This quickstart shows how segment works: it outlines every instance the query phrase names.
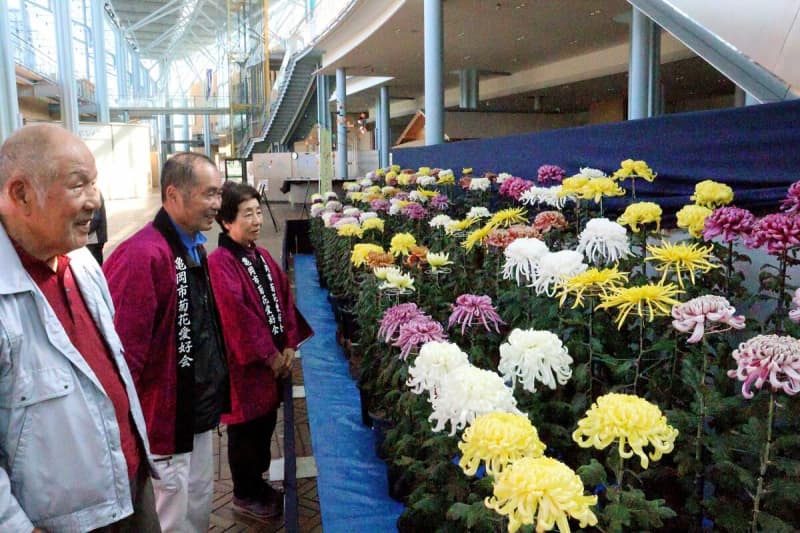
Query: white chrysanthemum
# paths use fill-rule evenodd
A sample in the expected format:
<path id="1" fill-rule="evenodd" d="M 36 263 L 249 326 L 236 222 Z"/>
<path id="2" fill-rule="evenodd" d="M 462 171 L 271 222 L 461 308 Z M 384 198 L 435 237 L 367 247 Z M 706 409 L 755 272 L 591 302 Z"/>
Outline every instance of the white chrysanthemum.
<path id="1" fill-rule="evenodd" d="M 325 213 L 325 206 L 321 203 L 316 203 L 311 206 L 310 212 L 310 216 L 313 218 L 319 217 L 324 211 Z"/>
<path id="2" fill-rule="evenodd" d="M 435 185 L 438 179 L 434 176 L 427 175 L 425 176 L 418 176 L 417 181 L 417 185 L 424 187 Z"/>
<path id="3" fill-rule="evenodd" d="M 337 200 L 329 200 L 325 205 L 326 210 L 333 211 L 338 211 L 342 209 L 342 203 Z"/>
<path id="4" fill-rule="evenodd" d="M 454 174 L 452 170 L 453 169 L 442 169 L 438 174 L 438 178 L 441 179 L 449 176 L 453 176 Z"/>
<path id="5" fill-rule="evenodd" d="M 344 209 L 343 209 L 342 213 L 344 216 L 351 217 L 359 217 L 361 213 L 361 209 L 354 207 L 351 206 Z"/>
<path id="6" fill-rule="evenodd" d="M 469 190 L 476 191 L 485 191 L 489 189 L 491 185 L 491 181 L 487 178 L 472 178 L 469 186 Z"/>
<path id="7" fill-rule="evenodd" d="M 365 178 L 359 181 L 359 185 L 363 188 L 371 187 L 373 184 L 372 178 L 371 180 L 368 174 Z"/>
<path id="8" fill-rule="evenodd" d="M 361 190 L 361 186 L 356 182 L 346 182 L 342 184 L 343 190 L 344 190 L 348 192 L 354 192 L 359 191 Z"/>
<path id="9" fill-rule="evenodd" d="M 586 177 L 592 178 L 607 177 L 606 173 L 601 170 L 589 167 L 581 167 L 579 174 Z"/>
<path id="10" fill-rule="evenodd" d="M 397 215 L 402 211 L 402 207 L 403 203 L 401 201 L 397 201 L 391 200 L 393 201 L 390 201 L 389 215 Z"/>
<path id="11" fill-rule="evenodd" d="M 471 219 L 484 218 L 488 218 L 492 216 L 488 209 L 485 207 L 480 206 L 476 206 L 471 208 L 469 212 L 467 213 L 466 218 Z"/>
<path id="12" fill-rule="evenodd" d="M 385 267 L 375 267 L 373 270 L 374 275 L 380 280 L 385 281 L 391 272 L 396 275 L 402 274 L 400 268 L 396 266 L 387 266 Z"/>
<path id="13" fill-rule="evenodd" d="M 443 377 L 456 368 L 469 364 L 468 355 L 455 344 L 448 342 L 431 341 L 423 344 L 413 364 L 409 369 L 409 377 L 407 384 L 416 395 L 428 391 L 431 401 L 436 394 Z"/>
<path id="14" fill-rule="evenodd" d="M 446 223 L 444 227 L 447 234 L 451 235 L 460 231 L 462 231 L 460 225 L 462 221 L 456 219 L 452 219 L 452 220 Z"/>
<path id="15" fill-rule="evenodd" d="M 450 216 L 443 214 L 434 216 L 429 222 L 430 227 L 446 227 L 449 223 L 454 222 Z"/>
<path id="16" fill-rule="evenodd" d="M 372 211 L 366 211 L 368 212 L 364 212 L 360 213 L 359 218 L 361 222 L 371 219 L 378 218 L 378 214 L 376 212 Z"/>
<path id="17" fill-rule="evenodd" d="M 360 226 L 359 218 L 352 216 L 345 216 L 336 221 L 333 225 L 334 228 L 338 228 L 344 225 L 353 225 Z"/>
<path id="18" fill-rule="evenodd" d="M 383 186 L 381 189 L 381 193 L 385 196 L 389 196 L 393 194 L 397 190 L 395 187 L 391 186 Z"/>
<path id="19" fill-rule="evenodd" d="M 416 190 L 409 192 L 409 200 L 422 204 L 426 203 L 428 201 L 428 197 L 424 195 L 420 194 L 420 192 Z"/>
<path id="20" fill-rule="evenodd" d="M 470 424 L 477 416 L 494 412 L 506 412 L 522 414 L 517 408 L 512 389 L 504 384 L 503 378 L 494 372 L 466 364 L 457 368 L 446 374 L 440 382 L 437 395 L 431 401 L 433 412 L 428 418 L 434 425 L 432 429 L 436 432 L 442 431 L 450 422 L 450 435 Z"/>
<path id="21" fill-rule="evenodd" d="M 614 263 L 631 254 L 629 241 L 626 229 L 621 225 L 606 218 L 595 218 L 588 221 L 584 229 L 579 236 L 579 242 L 576 250 L 585 255 L 586 259 L 594 263 Z"/>
<path id="22" fill-rule="evenodd" d="M 504 251 L 505 261 L 503 269 L 503 275 L 504 279 L 515 278 L 517 285 L 522 285 L 521 276 L 525 283 L 529 282 L 533 277 L 538 266 L 540 258 L 550 252 L 545 242 L 535 238 L 517 238 L 508 245 Z"/>
<path id="23" fill-rule="evenodd" d="M 414 278 L 409 274 L 398 271 L 390 271 L 392 270 L 386 272 L 386 279 L 378 288 L 382 290 L 389 289 L 393 289 L 414 291 Z"/>
<path id="24" fill-rule="evenodd" d="M 564 386 L 570 378 L 572 373 L 570 366 L 574 362 L 558 336 L 548 331 L 513 329 L 506 342 L 500 345 L 500 360 L 498 369 L 505 379 L 510 379 L 515 384 L 518 377 L 524 389 L 536 393 L 535 385 L 537 380 L 551 389 L 555 389 L 557 383 Z"/>
<path id="25" fill-rule="evenodd" d="M 563 250 L 556 252 L 548 253 L 539 260 L 538 267 L 535 271 L 531 282 L 528 286 L 535 288 L 537 295 L 546 294 L 551 297 L 555 294 L 556 286 L 565 278 L 577 275 L 587 270 L 588 265 L 583 262 L 583 255 L 577 251 L 569 250 Z"/>
<path id="26" fill-rule="evenodd" d="M 336 192 L 330 191 L 328 191 L 324 193 L 325 199 L 327 201 L 334 201 L 338 200 L 338 196 Z"/>
<path id="27" fill-rule="evenodd" d="M 496 178 L 496 182 L 498 185 L 501 184 L 513 175 L 509 174 L 510 173 L 500 172 Z"/>
<path id="28" fill-rule="evenodd" d="M 321 217 L 323 221 L 325 227 L 330 227 L 331 223 L 331 219 L 337 214 L 333 211 L 326 210 L 326 211 L 321 214 Z"/>
<path id="29" fill-rule="evenodd" d="M 562 189 L 562 185 L 557 185 L 550 187 L 543 187 L 533 186 L 521 194 L 520 201 L 524 204 L 534 206 L 542 204 L 558 209 L 562 209 L 568 200 L 574 201 L 573 196 L 558 196 Z"/>

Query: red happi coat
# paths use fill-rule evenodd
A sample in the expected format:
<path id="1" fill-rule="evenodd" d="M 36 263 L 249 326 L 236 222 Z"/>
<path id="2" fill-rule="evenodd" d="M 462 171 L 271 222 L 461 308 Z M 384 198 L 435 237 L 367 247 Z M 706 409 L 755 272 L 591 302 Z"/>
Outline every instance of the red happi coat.
<path id="1" fill-rule="evenodd" d="M 296 349 L 299 342 L 308 337 L 311 333 L 306 323 L 296 310 L 293 297 L 287 276 L 265 249 L 256 246 L 256 252 L 265 259 L 275 285 L 286 334 L 286 346 L 276 346 L 269 327 L 263 305 L 255 285 L 243 264 L 227 249 L 221 246 L 208 256 L 209 273 L 214 294 L 219 310 L 228 359 L 231 388 L 231 413 L 222 415 L 222 422 L 226 424 L 243 423 L 265 415 L 277 408 L 280 401 L 278 384 L 270 366 L 276 353 L 287 347 Z"/>

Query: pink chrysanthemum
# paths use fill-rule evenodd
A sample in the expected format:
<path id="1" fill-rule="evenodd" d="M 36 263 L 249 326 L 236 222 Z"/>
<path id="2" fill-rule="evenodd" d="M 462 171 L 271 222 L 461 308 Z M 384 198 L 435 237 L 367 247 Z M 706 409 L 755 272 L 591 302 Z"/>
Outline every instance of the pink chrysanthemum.
<path id="1" fill-rule="evenodd" d="M 724 297 L 713 295 L 704 295 L 672 307 L 673 327 L 679 331 L 685 333 L 693 331 L 687 342 L 694 343 L 701 341 L 704 335 L 722 332 L 731 329 L 742 329 L 745 325 L 745 317 L 741 315 L 735 315 L 735 309 Z"/>
<path id="2" fill-rule="evenodd" d="M 536 215 L 533 224 L 534 229 L 541 233 L 546 233 L 553 229 L 562 230 L 567 228 L 567 222 L 563 214 L 557 211 L 543 211 Z"/>
<path id="3" fill-rule="evenodd" d="M 548 183 L 550 182 L 561 183 L 566 174 L 564 169 L 556 165 L 543 165 L 539 167 L 537 174 L 537 179 L 539 183 Z"/>
<path id="4" fill-rule="evenodd" d="M 748 247 L 755 248 L 766 246 L 768 254 L 777 255 L 800 245 L 800 216 L 781 213 L 773 213 L 758 219 L 753 226 L 751 234 L 745 242 Z"/>
<path id="5" fill-rule="evenodd" d="M 788 315 L 790 319 L 794 322 L 800 322 L 800 288 L 796 289 L 792 299 L 792 303 L 795 308 L 789 311 Z"/>
<path id="6" fill-rule="evenodd" d="M 530 181 L 517 177 L 512 176 L 503 181 L 499 189 L 499 194 L 501 195 L 510 197 L 517 201 L 519 201 L 523 193 L 535 185 Z"/>
<path id="7" fill-rule="evenodd" d="M 521 224 L 515 224 L 508 228 L 509 235 L 514 239 L 521 238 L 541 238 L 541 232 L 532 226 Z"/>
<path id="8" fill-rule="evenodd" d="M 471 185 L 472 178 L 468 176 L 463 177 L 459 179 L 459 184 L 463 189 L 468 190 L 470 187 L 470 183 Z"/>
<path id="9" fill-rule="evenodd" d="M 448 320 L 448 328 L 461 324 L 461 334 L 463 335 L 467 328 L 472 328 L 473 320 L 478 319 L 483 324 L 487 331 L 491 331 L 491 325 L 499 334 L 499 325 L 504 323 L 493 306 L 491 297 L 484 295 L 462 294 L 456 298 L 456 302 L 452 308 L 452 312 Z"/>
<path id="10" fill-rule="evenodd" d="M 392 345 L 401 349 L 399 356 L 402 360 L 406 360 L 410 352 L 415 349 L 428 342 L 434 341 L 445 342 L 447 338 L 443 331 L 442 325 L 427 315 L 421 315 L 416 318 L 406 323 L 400 325 L 397 338 Z"/>
<path id="11" fill-rule="evenodd" d="M 515 238 L 510 234 L 509 230 L 502 228 L 494 228 L 488 235 L 485 242 L 489 246 L 496 248 L 501 248 L 503 249 L 509 245 Z"/>
<path id="12" fill-rule="evenodd" d="M 780 206 L 781 210 L 789 214 L 794 214 L 800 212 L 800 181 L 797 181 L 790 186 L 788 190 L 787 196 L 782 202 Z"/>
<path id="13" fill-rule="evenodd" d="M 389 201 L 385 199 L 378 199 L 370 201 L 371 210 L 377 212 L 387 212 L 391 205 Z"/>
<path id="14" fill-rule="evenodd" d="M 707 241 L 721 235 L 724 241 L 728 243 L 733 241 L 737 238 L 748 238 L 756 221 L 755 216 L 748 210 L 741 208 L 729 206 L 716 209 L 705 219 L 703 233 L 703 238 Z"/>
<path id="15" fill-rule="evenodd" d="M 737 362 L 737 368 L 728 371 L 727 376 L 743 381 L 742 394 L 746 399 L 751 399 L 754 395 L 750 388 L 753 384 L 759 391 L 767 381 L 775 391 L 781 390 L 789 395 L 793 395 L 800 391 L 800 340 L 787 336 L 771 335 L 756 336 L 740 344 L 738 349 L 733 352 L 732 356 Z"/>
<path id="16" fill-rule="evenodd" d="M 424 219 L 426 215 L 426 211 L 424 207 L 417 203 L 410 203 L 402 208 L 402 214 L 406 216 L 412 220 L 420 220 Z"/>
<path id="17" fill-rule="evenodd" d="M 449 200 L 447 196 L 443 194 L 439 194 L 430 200 L 430 204 L 433 210 L 445 211 L 449 206 Z"/>
<path id="18" fill-rule="evenodd" d="M 382 339 L 387 343 L 393 342 L 395 334 L 400 326 L 417 318 L 425 314 L 419 309 L 415 303 L 404 303 L 389 308 L 385 311 L 381 321 L 377 336 Z"/>

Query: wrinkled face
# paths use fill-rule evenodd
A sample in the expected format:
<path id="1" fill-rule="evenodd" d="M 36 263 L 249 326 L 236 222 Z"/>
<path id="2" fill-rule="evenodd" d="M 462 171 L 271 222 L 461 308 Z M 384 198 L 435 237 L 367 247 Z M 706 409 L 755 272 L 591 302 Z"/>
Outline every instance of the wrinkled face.
<path id="1" fill-rule="evenodd" d="M 243 201 L 239 204 L 236 218 L 231 222 L 225 222 L 224 225 L 227 230 L 230 237 L 239 244 L 246 246 L 255 241 L 259 235 L 262 222 L 262 215 L 259 200 L 255 198 Z"/>
<path id="2" fill-rule="evenodd" d="M 177 212 L 173 214 L 173 218 L 178 225 L 189 234 L 193 235 L 201 231 L 209 231 L 212 227 L 221 203 L 221 176 L 217 168 L 210 164 L 200 164 L 193 170 L 196 181 L 195 185 L 187 191 L 177 194 Z"/>
<path id="3" fill-rule="evenodd" d="M 100 196 L 96 187 L 97 173 L 94 158 L 86 146 L 77 139 L 70 139 L 59 145 L 49 155 L 55 174 L 49 182 L 45 176 L 39 186 L 34 188 L 36 199 L 31 203 L 28 221 L 28 228 L 39 249 L 50 257 L 70 252 L 87 244 L 90 223 L 95 209 L 100 208 Z"/>

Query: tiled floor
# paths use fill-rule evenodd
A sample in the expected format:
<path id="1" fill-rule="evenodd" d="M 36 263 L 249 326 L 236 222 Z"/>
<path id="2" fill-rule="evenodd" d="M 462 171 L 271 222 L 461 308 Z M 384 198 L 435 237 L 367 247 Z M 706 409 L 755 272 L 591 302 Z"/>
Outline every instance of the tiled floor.
<path id="1" fill-rule="evenodd" d="M 210 532 L 218 533 L 225 532 L 269 533 L 286 531 L 282 519 L 263 521 L 247 517 L 235 512 L 232 507 L 232 485 L 227 461 L 225 428 L 221 427 L 214 440 L 215 466 L 215 489 Z M 322 528 L 316 477 L 303 477 L 308 474 L 315 475 L 315 467 L 311 458 L 312 452 L 305 399 L 302 390 L 297 390 L 293 404 L 295 421 L 294 429 L 296 453 L 298 464 L 298 530 L 303 533 L 320 533 Z M 107 212 L 109 224 L 109 240 L 104 251 L 106 256 L 121 242 L 153 218 L 160 205 L 160 198 L 157 192 L 142 199 L 134 200 L 111 200 L 107 202 Z M 292 206 L 287 203 L 272 203 L 271 207 L 279 228 L 276 233 L 266 210 L 264 223 L 258 244 L 264 247 L 280 262 L 282 253 L 283 231 L 287 219 L 300 218 L 302 206 Z M 284 437 L 283 408 L 279 412 L 278 423 L 271 445 L 273 461 L 282 459 Z M 303 385 L 302 366 L 297 358 L 293 373 L 293 383 L 296 387 Z M 218 232 L 216 227 L 206 235 L 209 239 L 207 247 L 210 253 L 216 246 Z M 279 486 L 281 482 L 273 482 Z"/>

